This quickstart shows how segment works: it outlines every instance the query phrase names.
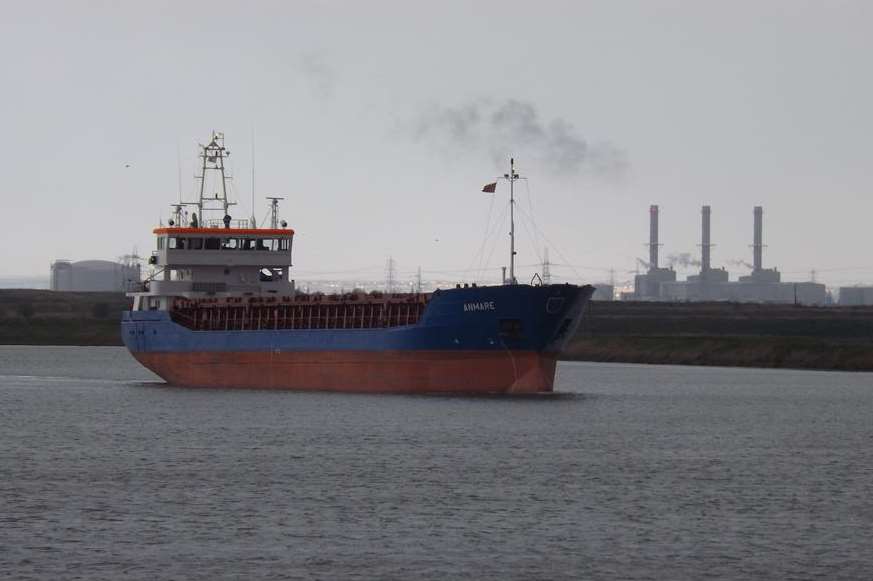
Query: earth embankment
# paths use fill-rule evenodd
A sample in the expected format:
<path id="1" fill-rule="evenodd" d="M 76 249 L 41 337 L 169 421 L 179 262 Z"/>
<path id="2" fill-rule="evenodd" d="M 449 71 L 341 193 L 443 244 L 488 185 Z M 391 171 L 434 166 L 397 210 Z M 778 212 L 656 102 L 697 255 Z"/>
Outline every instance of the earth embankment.
<path id="1" fill-rule="evenodd" d="M 794 305 L 727 303 L 592 302 L 578 335 L 564 354 L 564 359 L 609 362 L 854 370 L 873 371 L 873 307 L 822 307 Z"/>
<path id="2" fill-rule="evenodd" d="M 580 330 L 563 355 L 563 359 L 614 362 L 854 370 L 873 371 L 873 307 L 823 307 L 763 304 L 714 303 L 591 302 Z M 121 312 L 129 307 L 129 300 L 120 293 L 79 293 L 38 290 L 0 289 L 0 344 L 35 345 L 121 345 L 119 322 Z"/>
<path id="3" fill-rule="evenodd" d="M 58 292 L 43 290 L 15 289 L 1 289 L 0 294 L 0 344 L 31 345 L 81 345 L 98 346 L 121 345 L 119 320 L 121 312 L 129 307 L 129 300 L 122 293 L 98 292 Z"/>

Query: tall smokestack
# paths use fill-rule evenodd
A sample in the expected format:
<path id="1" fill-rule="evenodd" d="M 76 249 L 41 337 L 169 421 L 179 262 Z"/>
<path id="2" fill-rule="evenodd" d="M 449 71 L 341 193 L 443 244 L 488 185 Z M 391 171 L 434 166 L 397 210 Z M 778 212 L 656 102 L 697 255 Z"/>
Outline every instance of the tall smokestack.
<path id="1" fill-rule="evenodd" d="M 659 226 L 659 210 L 658 205 L 650 205 L 650 230 L 649 257 L 650 269 L 658 269 Z"/>
<path id="2" fill-rule="evenodd" d="M 762 240 L 763 220 L 763 210 L 761 206 L 754 206 L 754 231 L 753 254 L 753 270 L 758 271 L 762 270 L 762 256 L 763 244 Z"/>
<path id="3" fill-rule="evenodd" d="M 701 250 L 701 271 L 705 272 L 711 269 L 711 238 L 710 223 L 711 207 L 705 204 L 702 208 L 702 227 Z"/>

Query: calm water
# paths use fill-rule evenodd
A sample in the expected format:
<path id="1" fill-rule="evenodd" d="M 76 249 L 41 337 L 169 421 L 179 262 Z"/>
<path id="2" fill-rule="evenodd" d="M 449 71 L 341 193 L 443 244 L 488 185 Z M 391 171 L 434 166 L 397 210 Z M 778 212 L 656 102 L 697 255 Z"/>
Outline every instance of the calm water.
<path id="1" fill-rule="evenodd" d="M 479 398 L 185 390 L 165 387 L 120 349 L 0 347 L 0 577 L 25 579 L 430 578 L 559 579 L 585 577 L 608 579 L 871 579 L 873 569 L 873 374 L 857 374 L 562 363 L 556 396 L 518 398 Z"/>

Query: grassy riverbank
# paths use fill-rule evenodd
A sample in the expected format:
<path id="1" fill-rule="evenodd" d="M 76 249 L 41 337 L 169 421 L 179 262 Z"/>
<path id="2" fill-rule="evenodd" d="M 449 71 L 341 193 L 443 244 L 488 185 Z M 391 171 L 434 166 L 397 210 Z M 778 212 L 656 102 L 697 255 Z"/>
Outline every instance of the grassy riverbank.
<path id="1" fill-rule="evenodd" d="M 810 338 L 806 337 L 702 336 L 680 337 L 670 336 L 581 337 L 572 343 L 562 358 L 568 360 L 633 363 L 778 368 L 860 371 L 873 371 L 873 344 L 869 341 Z"/>
<path id="2" fill-rule="evenodd" d="M 569 360 L 671 364 L 827 369 L 873 371 L 873 307 L 837 308 L 724 303 L 664 303 L 596 302 L 591 305 L 578 335 L 562 357 Z M 128 307 L 128 300 L 119 293 L 78 293 L 9 289 L 0 291 L 0 344 L 39 345 L 121 345 L 119 330 L 120 313 Z"/>
<path id="3" fill-rule="evenodd" d="M 0 344 L 27 345 L 121 345 L 119 322 L 121 312 L 128 308 L 128 299 L 120 293 L 81 293 L 20 289 L 1 289 L 0 294 Z"/>
<path id="4" fill-rule="evenodd" d="M 596 302 L 591 305 L 578 335 L 564 354 L 564 359 L 609 362 L 852 370 L 873 371 L 873 307 L 812 307 L 804 306 L 726 303 L 672 303 Z"/>

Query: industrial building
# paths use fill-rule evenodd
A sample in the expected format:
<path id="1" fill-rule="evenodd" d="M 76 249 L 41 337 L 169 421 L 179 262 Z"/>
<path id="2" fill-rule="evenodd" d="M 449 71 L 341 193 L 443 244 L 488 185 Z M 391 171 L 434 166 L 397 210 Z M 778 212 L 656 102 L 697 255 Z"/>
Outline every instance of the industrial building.
<path id="1" fill-rule="evenodd" d="M 854 286 L 850 287 L 839 287 L 838 305 L 842 306 L 852 306 L 873 305 L 873 287 L 867 286 Z"/>
<path id="2" fill-rule="evenodd" d="M 701 268 L 699 274 L 688 276 L 685 281 L 677 281 L 675 271 L 658 267 L 658 206 L 653 205 L 650 209 L 650 269 L 648 273 L 635 277 L 635 292 L 625 298 L 636 300 L 763 302 L 774 303 L 825 304 L 827 295 L 825 285 L 813 282 L 781 282 L 781 275 L 777 268 L 763 268 L 763 208 L 757 205 L 753 211 L 753 259 L 752 272 L 748 275 L 740 276 L 738 281 L 730 281 L 728 272 L 723 268 L 713 268 L 711 260 L 711 206 L 702 206 L 701 237 Z"/>
<path id="3" fill-rule="evenodd" d="M 73 262 L 68 260 L 57 260 L 51 264 L 50 273 L 50 289 L 56 291 L 73 291 L 88 292 L 111 291 L 125 292 L 141 280 L 141 266 L 137 260 L 123 260 L 119 262 L 100 260 L 89 260 Z"/>

